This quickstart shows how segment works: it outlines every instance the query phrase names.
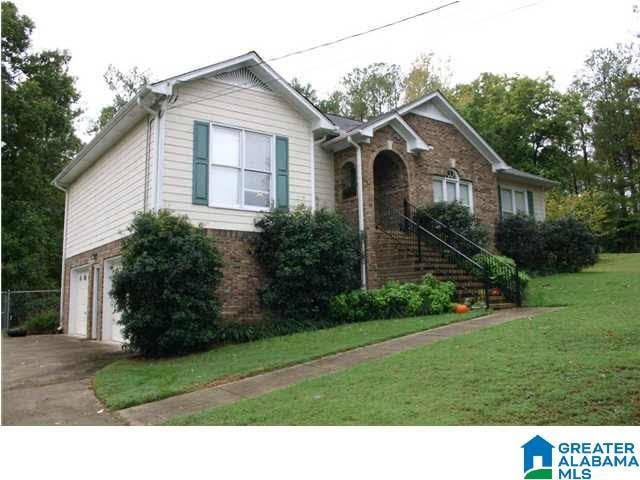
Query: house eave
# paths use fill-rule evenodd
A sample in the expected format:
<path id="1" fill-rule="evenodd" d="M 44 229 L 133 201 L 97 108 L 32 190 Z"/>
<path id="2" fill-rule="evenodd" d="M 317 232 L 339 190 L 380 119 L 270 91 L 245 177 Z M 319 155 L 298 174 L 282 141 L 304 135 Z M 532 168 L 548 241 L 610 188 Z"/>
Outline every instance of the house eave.
<path id="1" fill-rule="evenodd" d="M 530 174 L 508 167 L 505 169 L 500 169 L 496 171 L 499 180 L 504 180 L 538 186 L 547 189 L 553 188 L 561 184 L 559 182 L 536 175 Z"/>
<path id="2" fill-rule="evenodd" d="M 135 125 L 148 115 L 148 109 L 157 103 L 158 96 L 149 87 L 145 87 L 126 104 L 118 110 L 116 114 L 75 156 L 56 176 L 52 182 L 55 186 L 66 188 L 82 173 L 88 168 L 119 140 Z"/>

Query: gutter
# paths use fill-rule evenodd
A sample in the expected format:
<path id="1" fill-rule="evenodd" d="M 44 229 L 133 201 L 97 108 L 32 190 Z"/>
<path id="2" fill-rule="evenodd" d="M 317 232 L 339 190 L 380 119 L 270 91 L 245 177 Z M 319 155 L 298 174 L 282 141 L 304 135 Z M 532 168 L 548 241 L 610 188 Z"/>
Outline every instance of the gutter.
<path id="1" fill-rule="evenodd" d="M 346 138 L 348 143 L 354 146 L 356 151 L 356 166 L 357 188 L 358 222 L 358 229 L 360 246 L 361 260 L 361 289 L 366 290 L 367 286 L 366 250 L 365 233 L 364 210 L 363 187 L 362 162 L 362 154 L 360 145 L 353 141 L 351 135 Z"/>
<path id="2" fill-rule="evenodd" d="M 63 332 L 64 296 L 65 272 L 66 249 L 68 208 L 69 201 L 68 190 L 64 187 L 63 187 L 54 179 L 51 184 L 56 188 L 64 192 L 65 196 L 64 218 L 63 223 L 62 259 L 60 291 L 59 321 L 58 331 Z"/>

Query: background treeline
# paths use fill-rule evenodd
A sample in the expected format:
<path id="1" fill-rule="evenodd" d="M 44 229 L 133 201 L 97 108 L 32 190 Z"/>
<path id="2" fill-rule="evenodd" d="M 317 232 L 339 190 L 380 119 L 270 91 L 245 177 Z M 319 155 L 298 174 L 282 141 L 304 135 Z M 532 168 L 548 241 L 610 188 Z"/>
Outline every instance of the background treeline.
<path id="1" fill-rule="evenodd" d="M 561 181 L 561 187 L 548 196 L 547 210 L 550 217 L 573 214 L 587 223 L 597 234 L 602 248 L 612 251 L 640 251 L 640 58 L 637 45 L 621 45 L 616 48 L 594 50 L 568 91 L 559 91 L 550 75 L 543 78 L 514 77 L 484 73 L 468 84 L 452 85 L 450 65 L 430 53 L 419 56 L 405 75 L 399 66 L 380 63 L 354 69 L 342 78 L 339 88 L 321 99 L 310 84 L 294 79 L 291 83 L 324 111 L 359 119 L 367 119 L 436 89 L 441 90 L 465 117 L 511 166 Z M 81 112 L 78 106 L 80 96 L 68 68 L 71 54 L 63 50 L 34 51 L 30 43 L 35 24 L 10 2 L 2 2 L 2 289 L 56 288 L 60 280 L 64 203 L 64 194 L 51 185 L 51 180 L 82 146 L 73 126 Z M 112 103 L 104 107 L 89 131 L 94 132 L 104 125 L 151 75 L 136 68 L 124 73 L 111 65 L 105 74 L 105 81 L 114 94 Z"/>

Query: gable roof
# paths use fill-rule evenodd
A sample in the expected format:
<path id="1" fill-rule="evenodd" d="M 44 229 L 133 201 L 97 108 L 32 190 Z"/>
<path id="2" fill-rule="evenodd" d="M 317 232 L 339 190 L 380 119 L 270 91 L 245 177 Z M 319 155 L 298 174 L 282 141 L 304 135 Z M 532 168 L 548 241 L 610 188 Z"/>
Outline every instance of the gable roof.
<path id="1" fill-rule="evenodd" d="M 271 90 L 280 95 L 295 109 L 301 113 L 311 123 L 313 131 L 322 134 L 336 132 L 339 128 L 312 103 L 292 87 L 255 52 L 251 51 L 243 55 L 158 81 L 144 87 L 126 104 L 118 110 L 117 114 L 76 155 L 58 174 L 52 183 L 59 187 L 67 187 L 80 175 L 122 138 L 133 127 L 150 114 L 154 114 L 162 101 L 172 96 L 176 85 L 206 77 L 236 71 L 245 68 Z M 241 84 L 236 88 L 247 88 Z"/>
<path id="2" fill-rule="evenodd" d="M 442 121 L 453 124 L 468 141 L 491 163 L 494 170 L 510 168 L 509 166 L 491 147 L 467 121 L 461 116 L 444 96 L 441 92 L 436 91 L 425 95 L 420 98 L 374 118 L 369 121 L 359 125 L 355 125 L 345 131 L 342 135 L 349 134 L 353 135 L 368 127 L 368 125 L 377 123 L 396 116 L 402 116 L 408 113 L 415 113 L 419 115 L 426 116 Z M 422 108 L 428 105 L 432 106 L 432 110 Z"/>
<path id="3" fill-rule="evenodd" d="M 511 179 L 517 181 L 538 185 L 543 187 L 550 188 L 560 185 L 560 182 L 548 179 L 544 177 L 510 167 L 497 170 L 498 176 L 501 178 Z"/>
<path id="4" fill-rule="evenodd" d="M 338 151 L 351 146 L 349 139 L 361 142 L 368 143 L 376 131 L 386 126 L 390 126 L 405 140 L 408 152 L 414 153 L 431 149 L 424 141 L 402 117 L 398 113 L 390 112 L 390 113 L 353 127 L 347 130 L 337 137 L 324 142 L 323 146 L 333 151 Z"/>

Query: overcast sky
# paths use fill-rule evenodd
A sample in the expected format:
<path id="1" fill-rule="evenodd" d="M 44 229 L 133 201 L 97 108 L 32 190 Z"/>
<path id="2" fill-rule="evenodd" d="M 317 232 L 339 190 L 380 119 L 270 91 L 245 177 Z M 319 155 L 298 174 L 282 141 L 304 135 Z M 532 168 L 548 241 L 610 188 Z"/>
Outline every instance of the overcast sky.
<path id="1" fill-rule="evenodd" d="M 150 71 L 153 79 L 161 79 L 253 50 L 267 59 L 387 23 L 445 3 L 451 0 L 354 1 L 326 0 L 319 2 L 182 0 L 169 2 L 132 0 L 125 1 L 13 0 L 37 25 L 32 39 L 35 48 L 65 48 L 72 54 L 71 70 L 82 96 L 81 106 L 86 112 L 78 126 L 81 136 L 91 119 L 95 119 L 101 107 L 109 103 L 112 96 L 104 84 L 103 74 L 110 63 L 123 70 L 136 66 Z M 321 95 L 337 87 L 341 76 L 352 68 L 379 61 L 399 64 L 405 72 L 419 53 L 433 51 L 442 59 L 450 58 L 454 82 L 467 82 L 483 71 L 540 76 L 548 72 L 556 78 L 559 87 L 565 88 L 579 69 L 590 50 L 631 41 L 640 29 L 640 18 L 631 11 L 640 0 L 462 0 L 459 4 L 403 24 L 330 47 L 273 63 L 273 67 L 289 80 L 294 76 L 311 82 Z"/>

